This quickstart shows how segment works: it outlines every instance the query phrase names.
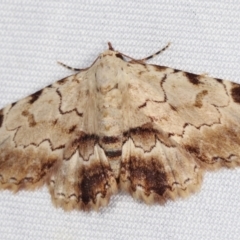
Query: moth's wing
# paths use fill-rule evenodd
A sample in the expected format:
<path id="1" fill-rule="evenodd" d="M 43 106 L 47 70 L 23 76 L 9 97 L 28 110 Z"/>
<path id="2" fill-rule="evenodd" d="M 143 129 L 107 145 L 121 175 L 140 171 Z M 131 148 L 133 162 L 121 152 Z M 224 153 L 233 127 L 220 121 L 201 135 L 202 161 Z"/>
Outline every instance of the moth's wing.
<path id="1" fill-rule="evenodd" d="M 94 96 L 89 94 L 89 82 L 85 75 L 84 71 L 61 80 L 27 97 L 0 110 L 0 188 L 5 189 L 10 189 L 16 191 L 23 188 L 28 189 L 33 189 L 46 183 L 49 185 L 52 196 L 53 202 L 65 209 L 74 208 L 89 208 L 93 207 L 98 208 L 101 204 L 105 204 L 108 200 L 112 190 L 111 186 L 115 184 L 113 180 L 112 174 L 105 160 L 93 144 L 88 147 L 89 152 L 84 152 L 85 159 L 77 153 L 77 150 L 74 144 L 75 140 L 83 137 L 82 143 L 84 146 L 88 145 L 90 140 L 87 131 L 93 132 L 97 124 L 89 111 L 94 103 Z M 106 197 L 103 202 L 98 196 Z M 101 176 L 97 182 L 97 174 Z M 106 165 L 107 169 L 103 169 Z"/>
<path id="2" fill-rule="evenodd" d="M 212 169 L 216 169 L 223 166 L 228 167 L 234 167 L 240 165 L 240 153 L 239 149 L 240 143 L 240 85 L 224 80 L 217 79 L 201 75 L 197 75 L 171 69 L 166 69 L 166 78 L 161 83 L 161 87 L 165 94 L 165 102 L 159 104 L 155 102 L 148 102 L 145 113 L 149 116 L 154 119 L 154 123 L 156 124 L 174 140 L 199 160 L 200 164 L 207 170 Z M 152 114 L 150 109 L 155 109 L 155 112 Z"/>
<path id="3" fill-rule="evenodd" d="M 151 123 L 149 123 L 137 128 L 130 130 L 126 135 L 126 141 L 123 147 L 123 155 L 121 169 L 121 188 L 130 192 L 132 196 L 142 200 L 150 204 L 156 202 L 163 204 L 168 199 L 174 199 L 178 197 L 185 197 L 199 190 L 202 180 L 202 170 L 194 157 L 190 155 L 187 151 L 178 144 L 170 139 L 168 135 L 163 132 Z"/>
<path id="4" fill-rule="evenodd" d="M 215 169 L 223 166 L 232 167 L 240 165 L 240 154 L 239 150 L 240 140 L 240 128 L 239 124 L 240 114 L 240 86 L 227 81 L 196 75 L 165 67 L 133 63 L 132 76 L 132 84 L 129 84 L 129 97 L 133 111 L 132 121 L 129 121 L 130 130 L 126 132 L 126 139 L 123 149 L 124 154 L 123 158 L 121 176 L 121 185 L 135 196 L 147 202 L 164 201 L 169 198 L 175 199 L 179 196 L 186 196 L 198 189 L 201 183 L 203 169 Z M 139 121 L 137 127 L 132 123 Z"/>

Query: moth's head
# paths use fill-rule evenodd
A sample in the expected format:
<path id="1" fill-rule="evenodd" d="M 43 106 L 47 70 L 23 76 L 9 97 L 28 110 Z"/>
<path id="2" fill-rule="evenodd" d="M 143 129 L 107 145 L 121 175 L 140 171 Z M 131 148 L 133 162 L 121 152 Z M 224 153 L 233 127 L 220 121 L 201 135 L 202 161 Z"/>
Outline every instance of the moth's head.
<path id="1" fill-rule="evenodd" d="M 101 61 L 103 63 L 119 62 L 117 61 L 121 60 L 121 61 L 125 60 L 123 56 L 125 54 L 122 54 L 119 52 L 115 50 L 114 49 L 111 44 L 110 42 L 108 43 L 109 49 L 100 54 L 97 59 L 97 62 Z"/>
<path id="2" fill-rule="evenodd" d="M 107 50 L 105 51 L 99 55 L 99 57 L 100 59 L 106 57 L 114 57 L 118 58 L 122 60 L 124 60 L 123 54 L 120 53 L 120 52 L 113 50 Z"/>

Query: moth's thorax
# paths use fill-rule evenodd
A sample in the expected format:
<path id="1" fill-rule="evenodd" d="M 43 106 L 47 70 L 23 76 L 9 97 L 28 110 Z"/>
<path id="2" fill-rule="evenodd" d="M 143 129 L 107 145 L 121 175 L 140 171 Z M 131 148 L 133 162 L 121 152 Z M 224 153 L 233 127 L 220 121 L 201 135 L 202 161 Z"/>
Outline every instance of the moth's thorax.
<path id="1" fill-rule="evenodd" d="M 122 86 L 125 85 L 123 75 L 122 66 L 126 64 L 124 61 L 116 56 L 117 52 L 112 51 L 108 50 L 100 55 L 94 65 L 96 69 L 95 73 L 96 91 L 100 94 L 96 95 L 99 97 L 95 100 L 97 101 L 98 109 L 101 109 L 98 114 L 98 118 L 100 119 L 99 132 L 100 135 L 115 136 L 119 136 L 122 131 L 121 121 L 123 117 L 122 110 L 122 101 L 123 103 L 122 94 Z"/>

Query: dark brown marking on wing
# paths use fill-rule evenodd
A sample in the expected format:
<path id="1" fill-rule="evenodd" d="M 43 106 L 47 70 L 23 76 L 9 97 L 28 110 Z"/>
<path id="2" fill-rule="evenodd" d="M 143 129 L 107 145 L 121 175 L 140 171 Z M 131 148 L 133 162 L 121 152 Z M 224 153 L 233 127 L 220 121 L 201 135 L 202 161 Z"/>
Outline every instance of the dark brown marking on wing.
<path id="1" fill-rule="evenodd" d="M 186 145 L 185 147 L 186 149 L 189 153 L 194 155 L 197 156 L 200 154 L 200 148 L 197 146 L 194 147 L 189 145 Z"/>
<path id="2" fill-rule="evenodd" d="M 11 108 L 13 108 L 17 103 L 18 102 L 14 102 L 11 104 Z"/>
<path id="3" fill-rule="evenodd" d="M 186 72 L 183 72 L 184 74 L 192 84 L 196 85 L 201 84 L 201 81 L 199 79 L 199 75 L 194 74 Z"/>
<path id="4" fill-rule="evenodd" d="M 147 103 L 148 102 L 145 102 L 141 105 L 137 107 L 140 109 L 146 107 Z"/>
<path id="5" fill-rule="evenodd" d="M 56 161 L 57 160 L 53 160 L 49 161 L 43 164 L 41 168 L 41 171 L 44 172 L 48 171 L 52 168 Z"/>
<path id="6" fill-rule="evenodd" d="M 0 128 L 1 128 L 4 118 L 3 112 L 4 111 L 0 110 Z"/>
<path id="7" fill-rule="evenodd" d="M 196 95 L 195 102 L 194 106 L 198 108 L 201 108 L 203 105 L 203 101 L 204 95 L 205 97 L 208 93 L 208 91 L 206 90 L 204 90 L 200 92 Z"/>
<path id="8" fill-rule="evenodd" d="M 39 180 L 40 180 L 53 168 L 57 161 L 57 159 L 55 158 L 49 158 L 48 161 L 43 164 L 40 171 L 39 176 Z"/>
<path id="9" fill-rule="evenodd" d="M 35 186 L 40 186 L 45 183 L 44 182 L 44 178 L 47 174 L 53 167 L 56 162 L 57 162 L 57 158 L 52 157 L 53 158 L 49 157 L 46 162 L 41 164 L 29 165 L 28 168 L 23 168 L 22 171 L 24 171 L 26 175 L 34 173 L 33 177 L 22 177 L 18 179 L 14 177 L 10 177 L 7 179 L 3 179 L 3 177 L 0 173 L 0 177 L 1 177 L 3 181 L 0 181 L 2 184 L 6 184 L 7 185 L 2 187 L 5 189 L 11 189 L 13 185 L 18 187 L 14 190 L 19 190 L 25 188 L 29 186 L 32 188 Z M 36 154 L 35 155 L 31 155 L 31 151 L 30 150 L 29 155 L 25 156 L 25 157 L 29 159 L 24 159 L 25 164 L 32 162 L 29 160 L 33 159 Z M 42 155 L 38 155 L 38 158 L 44 160 Z M 12 168 L 19 170 L 14 164 Z M 23 157 L 22 159 L 16 159 L 19 161 L 23 161 Z M 12 159 L 13 155 L 11 154 L 10 158 Z M 3 166 L 0 167 L 4 167 L 4 162 L 2 162 Z M 11 183 L 9 181 L 10 179 Z M 40 183 L 40 185 L 37 184 Z"/>
<path id="10" fill-rule="evenodd" d="M 144 159 L 138 158 L 134 156 L 131 156 L 129 160 L 129 164 L 126 164 L 129 166 L 124 166 L 125 164 L 122 165 L 123 169 L 125 169 L 130 172 L 129 177 L 128 177 L 131 184 L 132 191 L 136 191 L 138 186 L 139 186 L 143 187 L 144 191 L 144 193 L 148 196 L 150 195 L 152 191 L 153 191 L 160 196 L 163 196 L 166 190 L 170 188 L 167 182 L 167 175 L 163 168 L 156 159 L 152 159 L 151 161 L 147 163 Z"/>
<path id="11" fill-rule="evenodd" d="M 77 139 L 73 142 L 76 143 L 80 145 L 84 144 L 90 141 L 94 141 L 92 142 L 97 143 L 99 141 L 99 137 L 97 135 L 93 134 L 84 134 L 82 135 Z"/>
<path id="12" fill-rule="evenodd" d="M 160 82 L 160 85 L 163 90 L 164 96 L 164 100 L 161 102 L 166 102 L 167 100 L 167 96 L 164 88 L 163 85 L 166 81 L 167 77 L 167 74 L 164 74 L 164 75 Z"/>
<path id="13" fill-rule="evenodd" d="M 33 127 L 37 124 L 35 120 L 34 115 L 30 113 L 26 110 L 25 109 L 22 113 L 22 116 L 27 117 L 27 120 L 29 124 L 29 127 Z"/>
<path id="14" fill-rule="evenodd" d="M 61 85 L 65 84 L 68 78 L 64 78 L 58 81 L 56 82 L 60 85 Z"/>
<path id="15" fill-rule="evenodd" d="M 214 78 L 217 82 L 222 83 L 223 81 L 223 80 L 218 78 Z"/>
<path id="16" fill-rule="evenodd" d="M 116 56 L 118 58 L 122 59 L 123 60 L 124 59 L 122 55 L 120 53 L 116 53 L 115 57 Z"/>
<path id="17" fill-rule="evenodd" d="M 166 70 L 167 68 L 168 67 L 157 65 L 153 65 L 155 64 L 151 65 L 154 67 L 156 71 L 160 71 L 161 72 Z"/>
<path id="18" fill-rule="evenodd" d="M 177 112 L 177 108 L 174 106 L 170 104 L 169 105 L 172 110 Z"/>
<path id="19" fill-rule="evenodd" d="M 104 198 L 105 197 L 107 193 L 108 179 L 107 173 L 109 170 L 107 166 L 102 166 L 99 164 L 95 164 L 88 169 L 86 169 L 83 173 L 82 181 L 79 185 L 80 190 L 81 188 L 81 196 L 82 202 L 86 205 L 91 201 L 96 204 L 96 196 L 100 193 L 102 198 Z"/>
<path id="20" fill-rule="evenodd" d="M 29 103 L 32 104 L 36 101 L 38 100 L 38 99 L 41 95 L 43 91 L 43 89 L 40 90 L 29 96 L 30 97 L 32 98 L 29 100 Z"/>
<path id="21" fill-rule="evenodd" d="M 68 133 L 70 134 L 75 131 L 75 130 L 77 126 L 75 125 L 73 125 L 73 127 L 72 125 L 70 129 L 69 127 Z"/>
<path id="22" fill-rule="evenodd" d="M 239 103 L 240 103 L 240 85 L 236 84 L 237 83 L 232 83 L 233 87 L 231 90 L 231 95 L 234 101 L 234 102 Z"/>

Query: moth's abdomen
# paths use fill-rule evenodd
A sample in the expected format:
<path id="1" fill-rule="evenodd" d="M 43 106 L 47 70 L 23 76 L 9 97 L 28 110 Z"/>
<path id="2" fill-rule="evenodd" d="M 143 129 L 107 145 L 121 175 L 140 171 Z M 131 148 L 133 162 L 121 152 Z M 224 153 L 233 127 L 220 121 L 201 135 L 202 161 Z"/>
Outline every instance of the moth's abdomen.
<path id="1" fill-rule="evenodd" d="M 108 160 L 111 168 L 114 174 L 115 178 L 118 178 L 120 173 L 120 166 L 122 159 L 122 140 L 123 142 L 122 136 L 104 136 L 100 138 L 100 145 L 103 149 Z"/>

